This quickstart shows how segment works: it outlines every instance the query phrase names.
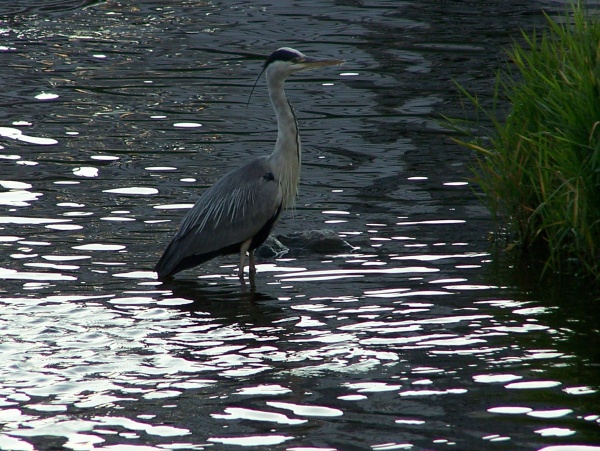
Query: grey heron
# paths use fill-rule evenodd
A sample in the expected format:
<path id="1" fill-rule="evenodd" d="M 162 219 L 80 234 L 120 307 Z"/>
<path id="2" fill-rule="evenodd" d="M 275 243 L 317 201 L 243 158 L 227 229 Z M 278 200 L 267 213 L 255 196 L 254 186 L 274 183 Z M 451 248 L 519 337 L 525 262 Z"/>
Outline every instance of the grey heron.
<path id="1" fill-rule="evenodd" d="M 284 47 L 272 53 L 265 62 L 261 74 L 265 72 L 269 95 L 275 111 L 278 126 L 275 147 L 271 154 L 259 157 L 228 173 L 206 190 L 184 218 L 178 230 L 154 268 L 160 279 L 167 278 L 183 270 L 191 268 L 219 256 L 239 253 L 239 278 L 243 280 L 245 257 L 248 252 L 250 275 L 256 272 L 254 250 L 266 240 L 284 208 L 292 207 L 298 190 L 301 162 L 301 146 L 296 117 L 284 91 L 284 82 L 292 73 L 319 67 L 343 64 L 344 60 L 311 58 L 292 48 Z"/>

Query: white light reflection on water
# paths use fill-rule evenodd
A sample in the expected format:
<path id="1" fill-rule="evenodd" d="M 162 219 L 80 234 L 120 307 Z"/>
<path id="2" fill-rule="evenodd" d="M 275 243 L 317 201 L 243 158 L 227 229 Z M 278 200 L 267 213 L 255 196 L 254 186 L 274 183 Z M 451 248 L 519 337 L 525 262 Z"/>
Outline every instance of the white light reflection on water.
<path id="1" fill-rule="evenodd" d="M 538 434 L 544 437 L 564 437 L 576 434 L 576 431 L 567 428 L 550 427 L 541 429 L 533 431 Z"/>
<path id="2" fill-rule="evenodd" d="M 0 186 L 7 189 L 24 190 L 32 188 L 32 185 L 28 183 L 17 181 L 2 180 L 1 182 L 0 180 Z"/>
<path id="3" fill-rule="evenodd" d="M 300 405 L 284 402 L 274 402 L 272 401 L 265 404 L 275 408 L 290 410 L 296 415 L 301 416 L 316 417 L 335 417 L 343 415 L 343 411 L 333 408 L 321 406 L 309 405 Z"/>
<path id="4" fill-rule="evenodd" d="M 190 209 L 192 208 L 194 204 L 191 204 L 187 203 L 185 204 L 177 204 L 157 205 L 153 206 L 154 209 L 161 210 L 182 209 Z"/>
<path id="5" fill-rule="evenodd" d="M 103 190 L 102 192 L 113 194 L 138 195 L 152 195 L 158 193 L 158 189 L 154 188 L 142 187 L 124 187 L 122 188 L 118 188 Z"/>
<path id="6" fill-rule="evenodd" d="M 0 193 L 0 205 L 3 205 L 17 207 L 22 207 L 31 205 L 31 202 L 38 200 L 43 194 L 20 189 L 11 189 L 6 192 Z"/>
<path id="7" fill-rule="evenodd" d="M 539 451 L 600 451 L 600 446 L 584 445 L 573 444 L 571 445 L 558 445 L 550 446 L 539 449 Z"/>
<path id="8" fill-rule="evenodd" d="M 58 99 L 58 94 L 53 94 L 49 92 L 43 92 L 35 96 L 36 99 L 41 100 L 51 100 Z"/>
<path id="9" fill-rule="evenodd" d="M 90 259 L 91 257 L 92 256 L 80 255 L 43 255 L 42 258 L 49 261 L 72 261 Z"/>
<path id="10" fill-rule="evenodd" d="M 542 380 L 538 381 L 533 381 L 513 382 L 506 385 L 505 388 L 510 389 L 536 389 L 551 388 L 560 386 L 562 384 L 558 381 L 545 381 Z"/>
<path id="11" fill-rule="evenodd" d="M 270 384 L 259 384 L 261 385 L 250 387 L 244 387 L 238 390 L 237 395 L 244 395 L 248 396 L 261 395 L 277 395 L 284 394 L 292 392 L 292 390 L 288 388 L 284 387 L 280 385 Z"/>
<path id="12" fill-rule="evenodd" d="M 20 280 L 43 281 L 74 281 L 78 278 L 74 276 L 69 276 L 57 273 L 45 272 L 35 272 L 19 271 L 0 267 L 0 279 L 11 280 Z"/>
<path id="13" fill-rule="evenodd" d="M 173 124 L 174 127 L 181 128 L 195 128 L 202 127 L 202 124 L 193 122 L 180 122 L 182 123 L 177 123 Z"/>
<path id="14" fill-rule="evenodd" d="M 119 160 L 119 157 L 118 156 L 106 155 L 94 155 L 90 158 L 94 160 L 105 161 L 114 161 Z"/>
<path id="15" fill-rule="evenodd" d="M 126 246 L 122 245 L 109 244 L 101 243 L 91 243 L 87 244 L 75 246 L 71 248 L 78 250 L 101 251 L 118 251 L 122 250 L 126 248 Z"/>
<path id="16" fill-rule="evenodd" d="M 21 130 L 9 127 L 0 127 L 0 136 L 32 144 L 45 145 L 43 146 L 59 144 L 57 140 L 50 138 L 37 137 L 31 136 L 24 134 Z"/>
<path id="17" fill-rule="evenodd" d="M 308 271 L 287 273 L 282 273 L 275 276 L 281 278 L 287 282 L 294 281 L 309 281 L 332 280 L 343 278 L 359 277 L 363 277 L 367 275 L 378 274 L 402 274 L 425 273 L 436 272 L 440 270 L 434 268 L 420 267 L 406 267 L 402 268 L 363 269 L 340 269 L 330 270 Z"/>
<path id="18" fill-rule="evenodd" d="M 30 217 L 8 216 L 0 216 L 0 224 L 25 224 L 29 225 L 48 224 L 62 223 L 67 222 L 72 222 L 68 219 L 60 219 L 44 218 Z"/>
<path id="19" fill-rule="evenodd" d="M 94 177 L 98 177 L 99 172 L 98 168 L 92 167 L 78 167 L 73 169 L 73 174 L 80 177 L 88 177 L 92 178 Z"/>
<path id="20" fill-rule="evenodd" d="M 387 442 L 389 443 L 376 444 L 371 446 L 371 449 L 373 449 L 373 451 L 379 451 L 400 450 L 409 450 L 413 448 L 413 445 L 409 443 L 404 443 L 400 444 L 395 442 Z"/>
<path id="21" fill-rule="evenodd" d="M 434 261 L 450 259 L 461 258 L 478 258 L 488 256 L 490 255 L 486 253 L 467 253 L 465 254 L 456 254 L 424 255 L 416 255 L 398 256 L 394 256 L 390 258 L 393 260 L 407 260 L 430 261 Z"/>
<path id="22" fill-rule="evenodd" d="M 69 449 L 89 449 L 95 445 L 106 441 L 97 435 L 85 434 L 87 432 L 99 432 L 108 427 L 117 427 L 132 431 L 163 437 L 173 437 L 189 435 L 189 430 L 170 426 L 155 426 L 126 418 L 106 416 L 95 416 L 88 420 L 70 420 L 66 419 L 56 422 L 49 423 L 43 419 L 32 419 L 21 422 L 23 428 L 15 429 L 11 422 L 3 432 L 11 436 L 22 437 L 42 437 L 46 436 L 65 437 L 67 441 L 64 446 Z"/>
<path id="23" fill-rule="evenodd" d="M 422 390 L 409 390 L 401 392 L 399 395 L 403 397 L 409 397 L 432 396 L 446 395 L 449 394 L 460 395 L 468 393 L 468 389 L 458 388 L 439 390 L 430 390 L 426 389 Z"/>
<path id="24" fill-rule="evenodd" d="M 552 410 L 541 410 L 531 411 L 527 413 L 527 415 L 538 418 L 560 418 L 568 415 L 574 412 L 572 409 L 556 409 Z"/>
<path id="25" fill-rule="evenodd" d="M 333 419 L 352 414 L 354 403 L 369 403 L 387 393 L 408 402 L 425 402 L 442 397 L 468 396 L 473 387 L 464 386 L 457 377 L 447 381 L 449 368 L 413 364 L 406 365 L 406 356 L 430 359 L 449 351 L 453 359 L 468 358 L 460 349 L 480 348 L 486 359 L 505 350 L 489 346 L 497 336 L 486 337 L 484 327 L 493 323 L 494 316 L 478 312 L 443 314 L 433 294 L 427 302 L 412 303 L 393 295 L 404 295 L 409 288 L 376 289 L 365 292 L 364 297 L 334 296 L 291 297 L 285 317 L 261 324 L 251 321 L 231 321 L 201 308 L 192 314 L 164 308 L 170 300 L 175 306 L 191 302 L 158 285 L 143 295 L 140 289 L 104 298 L 80 296 L 50 297 L 36 301 L 31 299 L 2 300 L 5 306 L 16 307 L 2 319 L 15 322 L 28 331 L 29 339 L 16 344 L 11 337 L 1 345 L 7 362 L 0 365 L 0 373 L 9 375 L 1 401 L 12 403 L 21 415 L 30 411 L 35 419 L 8 421 L 7 441 L 45 435 L 52 424 L 71 443 L 99 443 L 104 439 L 103 428 L 112 427 L 141 438 L 150 435 L 169 437 L 188 436 L 193 433 L 181 422 L 170 425 L 157 419 L 131 422 L 91 418 L 90 423 L 75 421 L 66 430 L 59 415 L 72 408 L 94 410 L 106 408 L 120 408 L 152 401 L 164 406 L 178 405 L 198 390 L 206 391 L 216 398 L 222 396 L 230 405 L 214 403 L 207 414 L 213 420 L 232 427 L 233 433 L 225 435 L 212 434 L 212 442 L 233 444 L 280 443 L 279 427 L 310 425 L 319 418 Z M 345 374 L 347 379 L 337 387 L 343 391 L 335 396 L 342 406 L 302 398 L 296 386 L 298 379 L 331 373 Z M 515 383 L 522 375 L 497 372 L 472 377 L 482 385 Z M 260 426 L 251 434 L 245 434 L 235 427 L 239 422 L 273 425 L 272 434 L 258 433 Z M 524 414 L 539 411 L 539 417 L 557 420 L 570 413 L 525 407 L 517 413 Z M 8 369 L 26 346 L 32 359 L 19 373 Z M 423 417 L 412 415 L 404 422 L 396 417 L 393 424 L 411 427 L 431 423 Z M 289 384 L 269 383 L 269 373 L 294 375 Z M 371 380 L 368 376 L 375 368 L 388 368 L 388 380 Z M 124 279 L 145 281 L 153 273 L 129 271 Z M 561 425 L 553 424 L 544 429 L 545 436 L 562 434 Z M 29 303 L 36 316 L 21 315 L 17 306 Z M 218 388 L 224 386 L 222 377 L 231 380 L 235 388 L 227 395 Z M 512 410 L 489 407 L 488 414 L 501 415 Z M 42 422 L 41 414 L 56 416 L 50 421 Z M 235 405 L 245 399 L 251 399 L 251 405 Z M 366 305 L 360 302 L 368 296 L 372 300 Z M 498 433 L 488 441 L 503 439 Z M 263 384 L 255 383 L 260 373 Z"/>
<path id="26" fill-rule="evenodd" d="M 247 447 L 264 446 L 271 446 L 278 445 L 294 438 L 293 436 L 273 435 L 252 435 L 254 436 L 224 437 L 209 437 L 207 441 L 229 445 L 235 445 Z"/>
<path id="27" fill-rule="evenodd" d="M 522 376 L 511 374 L 490 374 L 488 375 L 477 375 L 473 376 L 474 381 L 481 383 L 502 383 L 511 382 L 517 380 L 522 379 Z"/>
<path id="28" fill-rule="evenodd" d="M 586 386 L 583 386 L 579 387 L 568 387 L 563 390 L 565 393 L 573 395 L 584 395 L 597 393 L 598 390 L 592 387 Z"/>
<path id="29" fill-rule="evenodd" d="M 515 415 L 526 414 L 530 413 L 533 409 L 528 407 L 508 406 L 504 407 L 497 407 L 489 408 L 487 411 L 491 413 L 505 414 L 510 415 Z"/>
<path id="30" fill-rule="evenodd" d="M 378 392 L 395 391 L 401 388 L 401 385 L 390 384 L 382 382 L 362 382 L 358 383 L 348 383 L 342 384 L 351 389 L 356 389 L 358 393 L 373 392 Z"/>
<path id="31" fill-rule="evenodd" d="M 240 408 L 229 407 L 224 410 L 224 414 L 211 414 L 212 417 L 218 419 L 235 420 L 239 419 L 268 422 L 273 422 L 278 424 L 297 425 L 306 423 L 308 420 L 290 418 L 283 414 L 271 412 L 262 411 Z"/>
<path id="32" fill-rule="evenodd" d="M 459 224 L 466 223 L 466 220 L 445 219 L 445 220 L 440 219 L 436 220 L 413 221 L 398 222 L 396 225 L 404 226 L 413 225 L 440 225 L 455 224 Z"/>

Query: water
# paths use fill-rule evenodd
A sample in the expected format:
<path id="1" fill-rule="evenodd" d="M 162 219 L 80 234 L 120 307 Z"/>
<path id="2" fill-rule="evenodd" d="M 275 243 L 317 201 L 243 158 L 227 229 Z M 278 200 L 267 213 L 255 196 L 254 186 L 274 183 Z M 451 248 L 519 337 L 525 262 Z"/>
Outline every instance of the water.
<path id="1" fill-rule="evenodd" d="M 505 47 L 520 30 L 542 23 L 541 10 L 561 10 L 560 3 L 527 1 L 477 2 L 434 1 L 322 2 L 104 2 L 65 0 L 0 5 L 0 103 L 0 205 L 1 284 L 0 289 L 0 449 L 144 450 L 253 448 L 299 450 L 589 450 L 600 449 L 598 380 L 599 342 L 593 295 L 567 281 L 538 285 L 535 271 L 518 267 L 503 253 L 494 254 L 487 238 L 494 225 L 468 182 L 470 154 L 450 141 L 435 118 L 462 115 L 453 79 L 488 96 Z M 312 55 L 347 59 L 347 65 L 293 77 L 286 89 L 297 110 L 304 144 L 303 181 L 296 211 L 286 212 L 275 233 L 288 234 L 297 230 L 331 229 L 355 248 L 332 253 L 297 250 L 280 258 L 261 260 L 255 287 L 241 287 L 235 275 L 236 257 L 214 260 L 164 286 L 149 272 L 186 211 L 204 188 L 242 160 L 271 151 L 274 139 L 274 120 L 263 79 L 245 106 L 264 57 L 281 45 L 290 45 Z"/>

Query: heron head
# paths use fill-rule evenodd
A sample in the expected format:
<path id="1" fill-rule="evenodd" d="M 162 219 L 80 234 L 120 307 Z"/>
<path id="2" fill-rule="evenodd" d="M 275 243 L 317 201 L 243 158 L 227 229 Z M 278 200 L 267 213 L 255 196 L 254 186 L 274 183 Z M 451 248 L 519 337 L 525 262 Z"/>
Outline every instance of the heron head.
<path id="1" fill-rule="evenodd" d="M 248 99 L 247 105 L 249 104 L 252 94 L 261 75 L 266 71 L 268 79 L 282 83 L 286 77 L 295 72 L 326 66 L 341 65 L 346 61 L 338 59 L 324 59 L 308 57 L 299 51 L 288 47 L 281 47 L 270 55 L 265 62 L 262 70 L 255 81 Z"/>
<path id="2" fill-rule="evenodd" d="M 269 68 L 274 68 L 286 75 L 296 72 L 325 66 L 339 65 L 344 63 L 344 60 L 334 59 L 324 59 L 308 57 L 299 51 L 288 47 L 282 47 L 272 53 L 264 63 L 263 70 L 267 70 Z"/>

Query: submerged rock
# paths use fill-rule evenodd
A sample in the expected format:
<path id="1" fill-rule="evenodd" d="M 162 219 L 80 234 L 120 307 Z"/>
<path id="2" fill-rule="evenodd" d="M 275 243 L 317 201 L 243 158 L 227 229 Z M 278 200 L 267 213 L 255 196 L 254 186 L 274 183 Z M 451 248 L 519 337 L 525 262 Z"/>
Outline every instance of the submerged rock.
<path id="1" fill-rule="evenodd" d="M 289 248 L 279 241 L 274 235 L 270 235 L 264 243 L 259 247 L 255 251 L 255 255 L 262 258 L 277 258 L 282 256 L 289 252 Z"/>
<path id="2" fill-rule="evenodd" d="M 340 237 L 337 233 L 330 229 L 318 229 L 316 230 L 309 230 L 291 233 L 292 234 L 279 236 L 280 242 L 292 249 L 306 250 L 317 253 L 333 253 L 353 250 L 352 246 Z"/>
<path id="3" fill-rule="evenodd" d="M 263 245 L 256 250 L 256 254 L 261 257 L 266 258 L 279 257 L 288 253 L 293 254 L 304 252 L 311 252 L 321 254 L 327 254 L 353 251 L 353 247 L 343 239 L 339 237 L 337 233 L 330 229 L 318 229 L 295 232 L 287 235 L 271 236 L 267 239 Z"/>

